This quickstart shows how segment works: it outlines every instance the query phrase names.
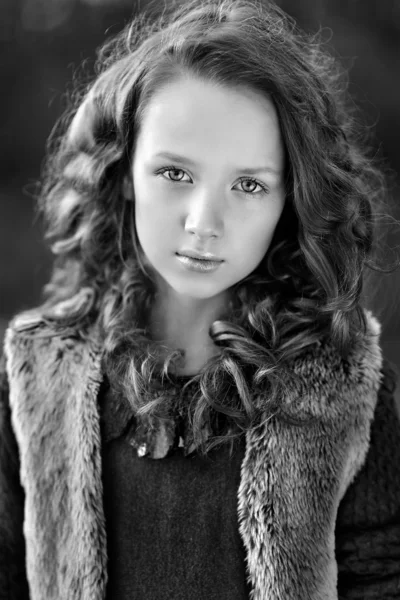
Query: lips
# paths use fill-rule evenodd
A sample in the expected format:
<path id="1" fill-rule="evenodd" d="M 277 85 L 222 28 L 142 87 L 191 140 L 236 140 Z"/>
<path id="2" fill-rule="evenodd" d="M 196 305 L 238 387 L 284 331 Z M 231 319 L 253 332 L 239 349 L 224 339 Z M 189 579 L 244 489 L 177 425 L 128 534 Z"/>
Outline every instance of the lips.
<path id="1" fill-rule="evenodd" d="M 190 250 L 185 250 L 180 252 L 175 252 L 179 256 L 188 257 L 197 260 L 208 262 L 223 262 L 223 259 L 221 259 L 216 256 L 209 253 L 200 253 Z"/>
<path id="2" fill-rule="evenodd" d="M 224 261 L 220 259 L 215 260 L 211 260 L 207 258 L 204 258 L 204 255 L 200 258 L 186 255 L 178 253 L 176 253 L 176 257 L 179 262 L 184 269 L 188 271 L 200 273 L 204 274 L 214 272 L 221 266 Z"/>

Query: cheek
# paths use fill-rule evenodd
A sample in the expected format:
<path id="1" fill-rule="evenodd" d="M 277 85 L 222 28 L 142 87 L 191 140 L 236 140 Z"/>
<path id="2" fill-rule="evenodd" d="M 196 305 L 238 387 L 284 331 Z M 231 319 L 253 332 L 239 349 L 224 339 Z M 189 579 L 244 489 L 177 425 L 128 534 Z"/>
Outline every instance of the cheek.
<path id="1" fill-rule="evenodd" d="M 237 244 L 235 244 L 237 254 L 245 260 L 257 263 L 263 258 L 269 247 L 281 213 L 278 214 L 269 212 L 268 214 L 258 215 L 247 221 L 243 220 L 238 226 L 237 233 Z"/>
<path id="2" fill-rule="evenodd" d="M 144 190 L 138 186 L 135 196 L 135 217 L 136 229 L 139 241 L 144 251 L 154 253 L 158 247 L 161 251 L 171 237 L 171 233 L 174 225 L 173 219 L 174 215 L 169 204 L 157 198 L 157 194 L 148 189 Z"/>

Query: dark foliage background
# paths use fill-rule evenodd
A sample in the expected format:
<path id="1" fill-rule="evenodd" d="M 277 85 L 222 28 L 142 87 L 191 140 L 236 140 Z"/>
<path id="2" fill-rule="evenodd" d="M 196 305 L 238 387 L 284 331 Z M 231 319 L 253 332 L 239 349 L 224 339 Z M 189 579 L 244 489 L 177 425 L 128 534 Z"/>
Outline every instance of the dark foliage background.
<path id="1" fill-rule="evenodd" d="M 46 141 L 56 119 L 66 107 L 66 93 L 74 73 L 84 60 L 90 73 L 95 55 L 95 49 L 109 35 L 117 32 L 138 9 L 146 5 L 146 1 L 122 0 L 0 0 L 0 140 L 0 337 L 9 318 L 15 313 L 39 302 L 41 289 L 49 274 L 50 255 L 42 240 L 42 228 L 35 216 L 35 204 L 32 193 L 40 172 Z M 393 217 L 400 218 L 400 182 L 397 174 L 400 169 L 400 0 L 280 0 L 279 4 L 306 30 L 313 31 L 321 27 L 332 50 L 349 69 L 350 89 L 354 98 L 364 113 L 365 126 L 376 132 L 371 144 L 392 170 L 391 190 L 394 204 Z M 399 305 L 400 273 L 400 268 L 392 274 L 378 278 L 369 301 L 383 324 L 382 342 L 386 355 L 400 367 L 400 309 Z M 399 254 L 400 226 L 388 225 L 388 246 L 385 258 L 392 262 Z"/>

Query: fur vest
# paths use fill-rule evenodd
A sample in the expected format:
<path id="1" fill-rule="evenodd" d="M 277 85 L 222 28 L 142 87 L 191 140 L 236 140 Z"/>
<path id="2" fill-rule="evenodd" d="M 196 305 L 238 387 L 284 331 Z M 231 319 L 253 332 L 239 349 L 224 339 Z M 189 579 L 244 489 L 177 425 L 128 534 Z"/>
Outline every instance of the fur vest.
<path id="1" fill-rule="evenodd" d="M 262 427 L 246 433 L 246 450 L 241 469 L 241 482 L 238 491 L 238 510 L 239 528 L 245 547 L 253 600 L 337 600 L 337 565 L 335 559 L 335 524 L 339 503 L 365 461 L 370 441 L 370 431 L 382 376 L 382 358 L 379 344 L 380 324 L 370 312 L 366 311 L 368 330 L 345 359 L 328 343 L 315 345 L 293 361 L 293 368 L 300 378 L 295 415 L 317 417 L 310 426 L 296 427 L 274 419 L 267 420 Z M 102 342 L 95 332 L 86 341 L 72 331 L 53 331 L 42 323 L 31 324 L 21 315 L 12 322 L 6 333 L 5 349 L 12 425 L 19 449 L 21 482 L 25 493 L 24 532 L 26 547 L 26 567 L 32 600 L 101 600 L 106 596 L 107 564 L 105 522 L 102 503 L 101 444 L 97 395 L 101 379 Z"/>

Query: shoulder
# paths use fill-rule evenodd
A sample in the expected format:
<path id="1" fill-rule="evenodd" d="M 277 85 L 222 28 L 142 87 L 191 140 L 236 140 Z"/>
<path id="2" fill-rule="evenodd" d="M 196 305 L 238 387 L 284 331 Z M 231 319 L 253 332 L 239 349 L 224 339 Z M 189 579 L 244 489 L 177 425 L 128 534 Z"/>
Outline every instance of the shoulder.
<path id="1" fill-rule="evenodd" d="M 296 377 L 294 394 L 296 398 L 288 397 L 288 405 L 294 405 L 299 410 L 313 417 L 339 422 L 348 419 L 354 420 L 362 415 L 369 421 L 372 417 L 376 405 L 378 392 L 385 377 L 385 367 L 387 372 L 387 382 L 394 375 L 388 371 L 388 364 L 384 363 L 380 343 L 381 325 L 371 311 L 365 310 L 366 331 L 358 336 L 347 356 L 343 357 L 337 349 L 327 340 L 307 349 L 290 363 L 290 367 Z"/>
<path id="2" fill-rule="evenodd" d="M 33 319 L 31 314 L 22 314 L 12 320 L 6 332 L 4 350 L 6 361 L 6 370 L 9 388 L 8 399 L 13 420 L 13 424 L 19 444 L 31 439 L 35 432 L 45 431 L 48 426 L 54 431 L 62 431 L 69 419 L 75 418 L 82 410 L 82 398 L 86 400 L 85 410 L 91 411 L 95 410 L 96 397 L 102 378 L 102 347 L 98 339 L 89 332 L 75 331 L 49 323 L 39 318 Z"/>
<path id="3" fill-rule="evenodd" d="M 72 370 L 74 364 L 80 364 L 89 363 L 93 354 L 101 355 L 101 346 L 98 332 L 95 326 L 84 331 L 76 328 L 67 327 L 47 321 L 39 309 L 35 309 L 18 314 L 10 322 L 5 332 L 4 345 L 4 355 L 5 371 L 11 386 L 12 380 L 24 378 L 25 381 L 32 379 L 38 375 L 42 377 L 47 373 L 56 376 L 56 369 Z"/>
<path id="4" fill-rule="evenodd" d="M 41 314 L 39 310 L 31 310 L 16 315 L 10 322 L 6 330 L 4 340 L 4 352 L 7 365 L 19 358 L 26 363 L 29 360 L 31 352 L 37 355 L 43 352 L 44 356 L 49 354 L 49 350 L 67 337 L 73 337 L 73 332 L 49 323 Z"/>
<path id="5" fill-rule="evenodd" d="M 40 308 L 37 308 L 19 313 L 14 317 L 9 322 L 5 332 L 4 345 L 6 350 L 10 343 L 22 344 L 29 344 L 29 342 L 40 344 L 42 340 L 45 344 L 52 340 L 76 340 L 80 339 L 93 340 L 99 336 L 98 330 L 95 324 L 84 328 L 75 327 L 63 325 L 61 321 L 50 320 L 46 318 Z"/>

